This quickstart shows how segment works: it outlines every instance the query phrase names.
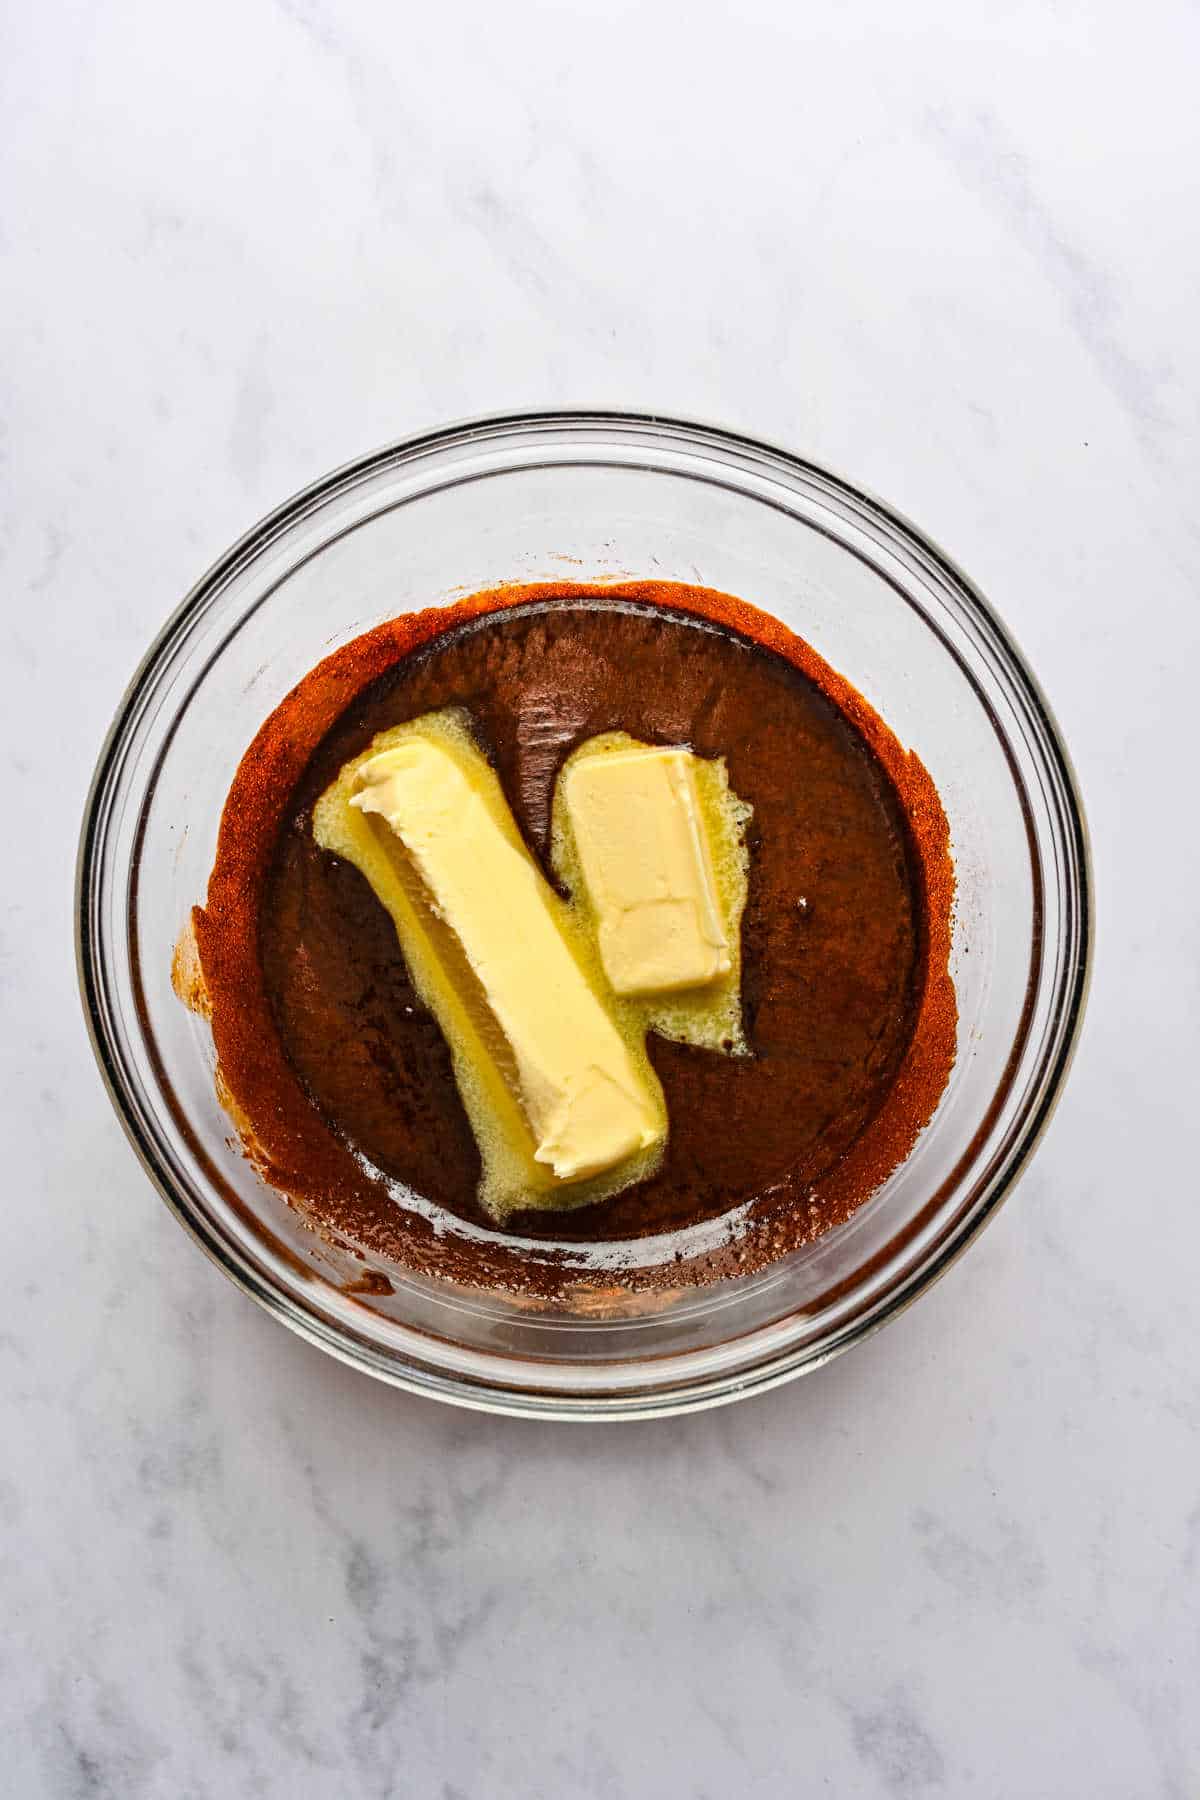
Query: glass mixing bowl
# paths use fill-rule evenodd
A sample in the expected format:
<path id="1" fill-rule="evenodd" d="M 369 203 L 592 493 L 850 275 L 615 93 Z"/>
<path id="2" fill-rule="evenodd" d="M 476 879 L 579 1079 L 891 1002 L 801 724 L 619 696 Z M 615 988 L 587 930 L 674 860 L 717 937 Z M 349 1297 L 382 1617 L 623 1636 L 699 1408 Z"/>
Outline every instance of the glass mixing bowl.
<path id="1" fill-rule="evenodd" d="M 393 446 L 330 475 L 278 508 L 220 559 L 167 622 L 133 679 L 101 753 L 84 819 L 78 870 L 77 941 L 83 999 L 97 1059 L 127 1133 L 168 1206 L 229 1276 L 299 1334 L 357 1367 L 418 1393 L 514 1414 L 583 1418 L 660 1415 L 728 1401 L 813 1369 L 897 1313 L 946 1269 L 1008 1193 L 1042 1133 L 1069 1066 L 1087 988 L 1091 913 L 1086 832 L 1072 769 L 1044 696 L 989 606 L 941 551 L 880 503 L 796 456 L 721 430 L 650 416 L 600 412 L 519 415 L 456 426 Z M 958 884 L 952 967 L 959 1003 L 958 1060 L 938 1110 L 906 1162 L 846 1225 L 752 1277 L 650 1297 L 605 1292 L 569 1308 L 452 1287 L 332 1249 L 309 1230 L 238 1152 L 216 1093 L 210 1032 L 171 991 L 172 946 L 209 876 L 223 801 L 245 747 L 278 701 L 331 649 L 388 617 L 502 582 L 553 579 L 671 578 L 729 591 L 778 616 L 853 682 L 931 771 L 949 818 Z"/>

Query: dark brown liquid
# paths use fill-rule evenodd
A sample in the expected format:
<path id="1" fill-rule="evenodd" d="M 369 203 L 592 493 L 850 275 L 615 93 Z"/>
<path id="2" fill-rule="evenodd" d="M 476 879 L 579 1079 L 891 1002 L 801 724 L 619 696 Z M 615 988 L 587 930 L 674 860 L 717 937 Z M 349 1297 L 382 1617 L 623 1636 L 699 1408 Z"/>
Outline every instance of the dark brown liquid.
<path id="1" fill-rule="evenodd" d="M 260 917 L 260 950 L 267 988 L 285 1051 L 331 1128 L 377 1167 L 465 1219 L 487 1223 L 474 1198 L 481 1165 L 440 1031 L 413 991 L 390 919 L 358 871 L 317 848 L 311 833 L 311 804 L 345 762 L 388 726 L 453 703 L 468 708 L 531 849 L 546 869 L 552 789 L 561 763 L 583 739 L 618 728 L 649 742 L 690 744 L 701 756 L 725 756 L 733 790 L 753 806 L 749 899 L 743 923 L 743 1007 L 752 1058 L 736 1059 L 649 1039 L 670 1112 L 670 1142 L 659 1174 L 608 1202 L 573 1213 L 524 1213 L 509 1223 L 521 1235 L 599 1240 L 670 1229 L 721 1213 L 783 1181 L 797 1197 L 839 1158 L 877 1112 L 913 1033 L 920 983 L 922 907 L 915 861 L 900 801 L 874 755 L 844 716 L 796 667 L 727 630 L 652 606 L 567 600 L 536 603 L 465 626 L 405 660 L 360 697 L 318 746 L 282 831 Z"/>

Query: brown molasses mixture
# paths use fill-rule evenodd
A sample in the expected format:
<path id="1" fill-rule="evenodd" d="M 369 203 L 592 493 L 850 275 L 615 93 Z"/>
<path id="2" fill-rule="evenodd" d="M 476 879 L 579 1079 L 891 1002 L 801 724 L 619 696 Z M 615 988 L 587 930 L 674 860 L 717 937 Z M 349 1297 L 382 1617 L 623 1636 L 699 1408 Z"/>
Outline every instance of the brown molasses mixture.
<path id="1" fill-rule="evenodd" d="M 633 1286 L 703 1280 L 757 1266 L 845 1218 L 907 1153 L 943 1089 L 954 1054 L 954 997 L 947 970 L 952 886 L 944 816 L 928 776 L 854 691 L 778 623 L 727 597 L 666 584 L 615 589 L 510 589 L 380 628 L 319 666 L 272 717 L 244 761 L 228 803 L 209 898 L 195 920 L 222 1073 L 255 1160 L 319 1228 L 376 1256 L 486 1284 L 555 1290 L 554 1262 L 504 1243 L 514 1237 L 597 1243 L 673 1231 L 751 1205 L 727 1252 L 614 1277 Z M 415 996 L 390 919 L 356 869 L 319 849 L 312 838 L 311 805 L 343 765 L 383 729 L 453 703 L 468 708 L 531 850 L 547 870 L 552 789 L 561 764 L 581 741 L 612 730 L 726 759 L 732 789 L 751 805 L 749 898 L 742 926 L 744 1025 L 753 1055 L 732 1058 L 651 1038 L 648 1047 L 666 1093 L 671 1135 L 660 1172 L 606 1202 L 571 1213 L 518 1213 L 500 1233 L 474 1201 L 480 1163 L 440 1030 Z M 494 1234 L 494 1246 L 432 1232 L 372 1170 Z"/>

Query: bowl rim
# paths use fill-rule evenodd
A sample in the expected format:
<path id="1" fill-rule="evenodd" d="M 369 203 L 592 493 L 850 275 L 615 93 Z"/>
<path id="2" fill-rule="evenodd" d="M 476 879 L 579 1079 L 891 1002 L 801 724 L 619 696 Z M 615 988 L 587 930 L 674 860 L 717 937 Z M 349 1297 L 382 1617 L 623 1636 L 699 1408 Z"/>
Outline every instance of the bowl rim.
<path id="1" fill-rule="evenodd" d="M 894 1319 L 941 1278 L 996 1214 L 1040 1144 L 1059 1101 L 1077 1049 L 1091 983 L 1094 955 L 1094 886 L 1090 838 L 1077 775 L 1050 703 L 1014 636 L 959 564 L 907 516 L 825 465 L 770 442 L 721 425 L 667 414 L 614 408 L 565 408 L 484 414 L 423 431 L 352 459 L 301 488 L 257 521 L 210 565 L 163 622 L 126 685 L 100 749 L 85 802 L 75 868 L 74 935 L 79 990 L 91 1046 L 112 1106 L 146 1174 L 178 1222 L 233 1282 L 297 1334 L 348 1365 L 404 1390 L 472 1409 L 517 1416 L 585 1420 L 661 1417 L 709 1408 L 767 1390 L 818 1368 Z M 927 1261 L 916 1266 L 872 1312 L 850 1321 L 825 1345 L 785 1347 L 750 1366 L 673 1388 L 572 1395 L 527 1386 L 484 1385 L 437 1367 L 403 1366 L 296 1304 L 210 1229 L 176 1186 L 139 1123 L 117 1045 L 104 1020 L 97 955 L 97 853 L 100 817 L 119 770 L 125 738 L 139 716 L 141 698 L 179 637 L 200 616 L 231 574 L 311 511 L 380 470 L 473 441 L 552 429 L 591 431 L 645 428 L 688 440 L 694 449 L 721 445 L 830 486 L 924 553 L 997 645 L 1039 728 L 1040 746 L 1059 782 L 1072 855 L 1069 895 L 1077 922 L 1073 948 L 1054 996 L 1059 1040 L 1038 1079 L 1032 1103 L 988 1190 Z"/>

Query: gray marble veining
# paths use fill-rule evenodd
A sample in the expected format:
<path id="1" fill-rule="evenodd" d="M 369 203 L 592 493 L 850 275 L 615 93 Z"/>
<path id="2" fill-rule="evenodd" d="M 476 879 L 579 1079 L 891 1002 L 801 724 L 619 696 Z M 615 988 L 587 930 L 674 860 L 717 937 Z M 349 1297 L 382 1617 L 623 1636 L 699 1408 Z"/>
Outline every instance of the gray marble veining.
<path id="1" fill-rule="evenodd" d="M 347 8 L 322 0 L 213 1 L 201 21 L 136 0 L 12 13 L 1 60 L 0 747 L 7 843 L 0 906 L 0 1046 L 9 1222 L 0 1339 L 0 1791 L 28 1800 L 357 1800 L 785 1796 L 1180 1799 L 1200 1793 L 1195 1591 L 1200 1560 L 1200 1395 L 1197 834 L 1177 830 L 1195 764 L 1200 406 L 1195 7 L 855 3 L 839 9 L 608 4 Z M 572 1430 L 461 1415 L 381 1389 L 294 1340 L 227 1285 L 179 1232 L 140 1173 L 106 1104 L 80 1024 L 70 947 L 74 835 L 100 735 L 152 631 L 208 561 L 270 505 L 341 460 L 403 433 L 482 410 L 593 400 L 722 419 L 844 469 L 925 525 L 990 592 L 1041 674 L 1077 759 L 1093 830 L 1101 925 L 1092 1011 L 1069 1091 L 1034 1168 L 983 1240 L 915 1310 L 818 1376 L 742 1407 L 660 1426 Z"/>

